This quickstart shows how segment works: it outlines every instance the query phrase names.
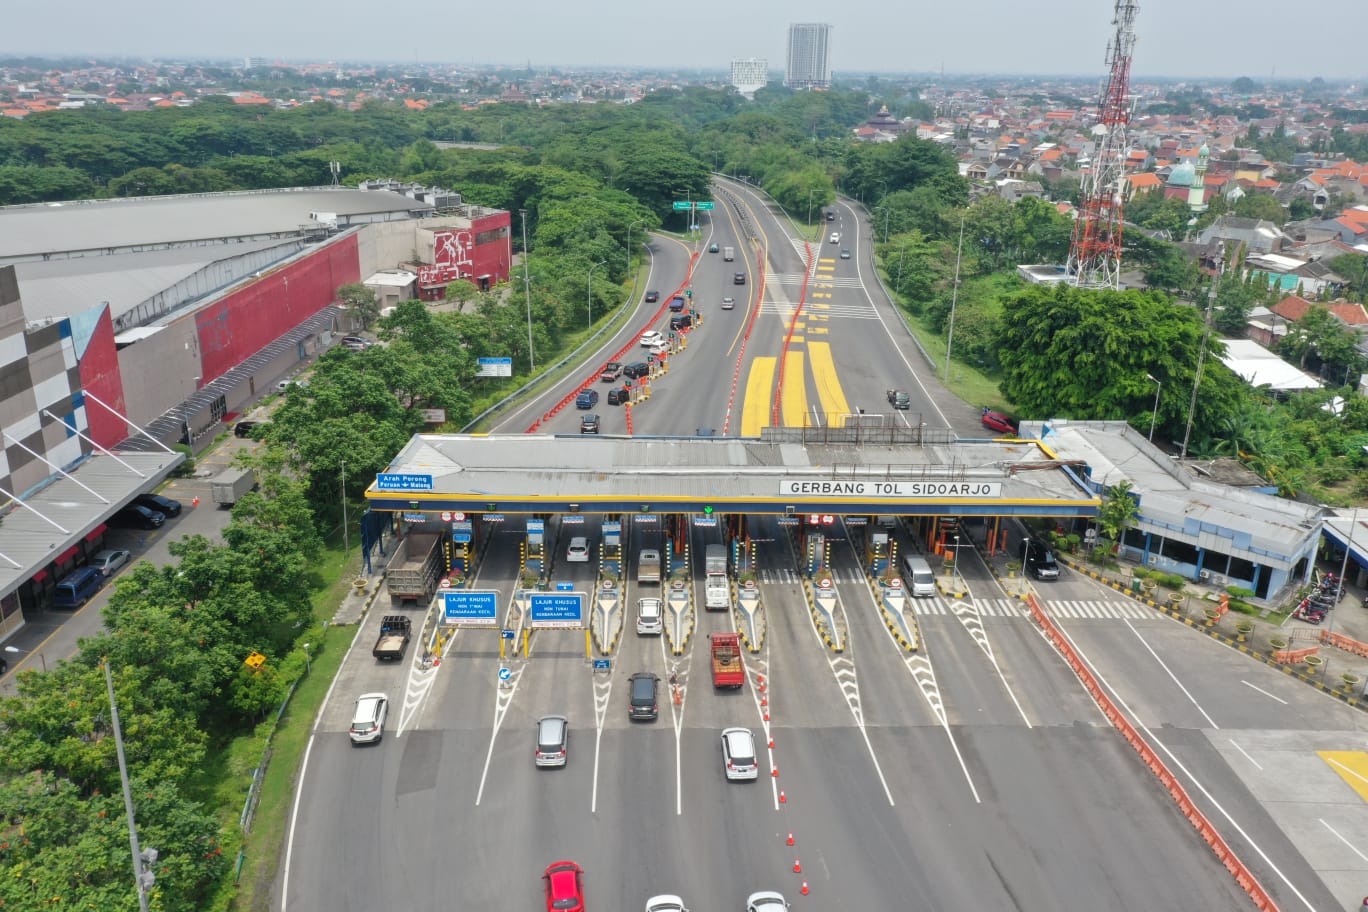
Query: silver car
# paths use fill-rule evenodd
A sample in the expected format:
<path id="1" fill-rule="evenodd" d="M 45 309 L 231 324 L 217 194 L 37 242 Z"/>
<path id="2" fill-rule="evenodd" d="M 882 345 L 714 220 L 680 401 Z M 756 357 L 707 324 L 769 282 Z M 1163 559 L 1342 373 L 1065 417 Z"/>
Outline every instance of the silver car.
<path id="1" fill-rule="evenodd" d="M 661 635 L 663 631 L 662 610 L 662 600 L 658 598 L 642 598 L 638 600 L 636 632 L 640 635 Z"/>
<path id="2" fill-rule="evenodd" d="M 565 717 L 557 715 L 541 717 L 536 726 L 535 766 L 540 767 L 563 767 L 567 764 L 569 730 L 568 721 Z"/>
<path id="3" fill-rule="evenodd" d="M 747 901 L 747 912 L 785 912 L 790 906 L 781 894 L 774 891 L 759 891 L 751 894 Z"/>
<path id="4" fill-rule="evenodd" d="M 663 894 L 652 897 L 646 901 L 645 912 L 689 912 L 678 895 Z"/>
<path id="5" fill-rule="evenodd" d="M 745 728 L 736 727 L 723 730 L 721 734 L 721 746 L 724 762 L 724 771 L 727 779 L 736 781 L 753 780 L 758 779 L 758 768 L 754 738 L 751 731 Z"/>
<path id="6" fill-rule="evenodd" d="M 377 692 L 363 694 L 357 699 L 352 723 L 349 729 L 349 735 L 353 743 L 360 744 L 377 742 L 382 739 L 384 726 L 387 716 L 388 699 L 386 694 Z"/>

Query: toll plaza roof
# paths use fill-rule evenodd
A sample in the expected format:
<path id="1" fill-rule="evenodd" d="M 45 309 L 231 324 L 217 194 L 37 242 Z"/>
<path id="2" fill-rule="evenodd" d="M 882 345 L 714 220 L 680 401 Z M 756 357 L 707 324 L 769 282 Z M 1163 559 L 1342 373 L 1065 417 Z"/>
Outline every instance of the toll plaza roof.
<path id="1" fill-rule="evenodd" d="M 1072 465 L 1057 459 L 1035 439 L 958 439 L 948 430 L 905 428 L 769 428 L 760 438 L 543 435 L 416 435 L 369 487 L 366 495 L 373 510 L 502 513 L 706 513 L 788 513 L 1094 516 L 1101 504 Z"/>

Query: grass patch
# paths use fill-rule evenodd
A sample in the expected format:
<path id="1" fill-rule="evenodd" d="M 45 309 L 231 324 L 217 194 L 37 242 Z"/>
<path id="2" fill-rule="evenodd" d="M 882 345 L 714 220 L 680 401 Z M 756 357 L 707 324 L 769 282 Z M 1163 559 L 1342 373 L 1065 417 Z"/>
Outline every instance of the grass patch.
<path id="1" fill-rule="evenodd" d="M 270 906 L 272 889 L 276 881 L 301 761 L 311 735 L 314 721 L 356 630 L 354 626 L 329 626 L 316 641 L 311 638 L 312 668 L 301 680 L 275 731 L 270 759 L 262 784 L 252 830 L 241 842 L 243 858 L 239 881 L 236 886 L 227 881 L 212 908 L 254 912 L 266 912 Z M 264 738 L 253 736 L 236 740 L 252 742 L 251 749 L 244 745 L 250 759 L 249 771 L 259 758 Z M 231 832 L 237 835 L 236 819 L 246 795 L 244 780 L 240 778 Z M 274 723 L 273 719 L 262 725 L 263 730 Z"/>

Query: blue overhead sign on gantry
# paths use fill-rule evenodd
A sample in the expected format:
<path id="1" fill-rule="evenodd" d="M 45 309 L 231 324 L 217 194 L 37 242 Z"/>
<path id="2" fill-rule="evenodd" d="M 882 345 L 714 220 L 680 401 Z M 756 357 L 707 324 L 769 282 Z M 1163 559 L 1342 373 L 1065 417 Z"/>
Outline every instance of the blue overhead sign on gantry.
<path id="1" fill-rule="evenodd" d="M 377 489 L 383 491 L 425 491 L 429 492 L 433 490 L 433 476 L 429 474 L 389 473 L 378 473 L 376 483 Z"/>
<path id="2" fill-rule="evenodd" d="M 449 625 L 497 627 L 497 591 L 461 590 L 441 590 L 439 594 L 442 598 L 444 610 L 444 622 Z"/>
<path id="3" fill-rule="evenodd" d="M 542 627 L 579 628 L 584 626 L 584 609 L 586 598 L 584 592 L 560 593 L 537 592 L 530 594 L 530 622 L 532 627 Z"/>

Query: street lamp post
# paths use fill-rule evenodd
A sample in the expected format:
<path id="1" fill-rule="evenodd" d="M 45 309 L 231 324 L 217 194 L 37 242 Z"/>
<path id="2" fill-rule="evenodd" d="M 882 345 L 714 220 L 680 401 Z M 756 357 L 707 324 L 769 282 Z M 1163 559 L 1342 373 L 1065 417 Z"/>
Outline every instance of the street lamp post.
<path id="1" fill-rule="evenodd" d="M 965 221 L 965 217 L 962 213 L 961 225 L 957 255 L 954 282 L 952 289 L 952 305 L 949 320 L 944 382 L 949 385 L 950 364 L 957 297 L 962 256 L 962 250 Z M 901 257 L 900 263 L 899 276 L 901 272 Z"/>
<path id="2" fill-rule="evenodd" d="M 529 371 L 535 373 L 535 364 L 530 291 L 529 256 L 526 227 L 526 209 L 520 209 L 523 240 L 523 256 L 524 278 L 526 301 L 529 350 Z"/>
<path id="3" fill-rule="evenodd" d="M 807 223 L 810 227 L 812 223 L 811 215 L 815 188 L 810 188 L 809 195 L 809 201 Z"/>
<path id="4" fill-rule="evenodd" d="M 889 220 L 891 213 L 891 207 L 883 207 L 885 214 L 885 222 L 884 243 L 888 243 L 889 233 Z"/>
<path id="5" fill-rule="evenodd" d="M 1160 395 L 1162 388 L 1162 382 L 1147 372 L 1146 378 L 1156 384 L 1156 391 L 1153 408 L 1151 426 L 1149 432 L 1148 439 L 1152 444 L 1157 418 L 1157 411 L 1160 400 Z"/>
<path id="6" fill-rule="evenodd" d="M 156 862 L 157 854 L 155 849 L 140 850 L 137 833 L 132 797 L 129 782 L 118 711 L 108 660 L 100 662 L 104 671 L 111 711 L 111 722 L 115 738 L 116 753 L 121 781 L 128 826 L 133 869 L 139 902 L 140 912 L 148 912 L 147 891 L 155 882 L 155 875 L 144 866 Z"/>
<path id="7" fill-rule="evenodd" d="M 306 673 L 311 673 L 310 643 L 306 642 L 302 644 L 302 646 L 306 659 Z"/>
<path id="8" fill-rule="evenodd" d="M 640 225 L 644 225 L 644 220 L 639 220 L 629 225 L 627 232 L 626 255 L 626 268 L 628 273 L 631 274 L 631 247 L 630 236 L 633 228 Z"/>
<path id="9" fill-rule="evenodd" d="M 21 649 L 14 646 L 7 646 L 3 648 L 5 652 L 13 654 L 30 654 L 30 651 Z M 40 664 L 43 672 L 47 672 L 44 653 L 39 652 L 37 654 L 40 659 Z"/>
<path id="10" fill-rule="evenodd" d="M 595 269 L 606 264 L 606 260 L 592 265 L 588 271 L 587 290 L 588 318 L 588 326 L 592 330 L 592 274 Z"/>

